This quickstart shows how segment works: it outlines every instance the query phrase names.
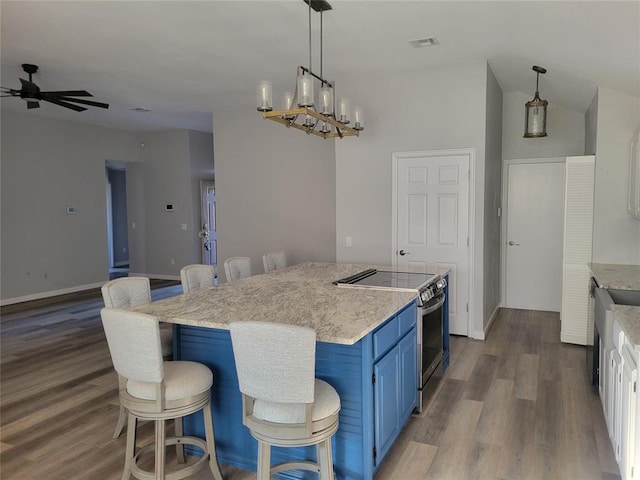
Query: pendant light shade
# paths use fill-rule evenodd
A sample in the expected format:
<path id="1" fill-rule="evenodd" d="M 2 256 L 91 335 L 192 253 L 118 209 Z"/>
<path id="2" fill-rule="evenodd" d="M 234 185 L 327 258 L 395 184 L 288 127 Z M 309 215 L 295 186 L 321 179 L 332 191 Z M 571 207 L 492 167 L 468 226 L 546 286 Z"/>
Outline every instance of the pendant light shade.
<path id="1" fill-rule="evenodd" d="M 536 91 L 533 99 L 525 103 L 525 131 L 523 137 L 526 138 L 538 138 L 547 136 L 546 127 L 547 111 L 548 101 L 540 99 L 538 87 L 539 74 L 543 74 L 546 73 L 546 69 L 538 66 L 533 66 L 532 69 L 537 73 L 536 82 Z"/>

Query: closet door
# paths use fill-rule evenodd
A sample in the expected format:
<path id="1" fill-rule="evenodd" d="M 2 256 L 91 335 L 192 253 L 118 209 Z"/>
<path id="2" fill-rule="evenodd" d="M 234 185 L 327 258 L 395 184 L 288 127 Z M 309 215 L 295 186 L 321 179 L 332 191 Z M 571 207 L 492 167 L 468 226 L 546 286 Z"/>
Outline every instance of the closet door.
<path id="1" fill-rule="evenodd" d="M 561 340 L 564 342 L 585 345 L 592 343 L 593 326 L 588 323 L 588 314 L 590 269 L 588 265 L 592 256 L 592 242 L 595 156 L 567 157 L 566 159 L 563 259 L 562 303 L 561 312 Z"/>

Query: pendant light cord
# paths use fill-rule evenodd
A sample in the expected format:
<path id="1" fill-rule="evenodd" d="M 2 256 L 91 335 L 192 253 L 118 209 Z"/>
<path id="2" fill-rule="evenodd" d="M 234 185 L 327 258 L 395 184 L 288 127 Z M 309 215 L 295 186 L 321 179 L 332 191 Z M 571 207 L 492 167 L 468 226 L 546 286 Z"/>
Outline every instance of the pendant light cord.
<path id="1" fill-rule="evenodd" d="M 320 75 L 323 79 L 324 78 L 323 73 L 323 10 L 321 10 L 320 15 Z M 323 85 L 324 87 L 324 82 Z"/>
<path id="2" fill-rule="evenodd" d="M 311 31 L 311 1 L 308 2 L 309 7 L 308 12 L 308 21 L 309 41 L 309 69 L 311 72 L 312 68 L 312 57 L 311 52 L 312 48 Z"/>

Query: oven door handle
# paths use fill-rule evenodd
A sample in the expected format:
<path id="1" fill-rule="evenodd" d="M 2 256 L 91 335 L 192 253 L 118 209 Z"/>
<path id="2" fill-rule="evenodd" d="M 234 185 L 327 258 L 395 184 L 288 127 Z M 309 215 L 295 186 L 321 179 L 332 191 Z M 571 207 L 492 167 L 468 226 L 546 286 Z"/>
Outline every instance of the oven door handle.
<path id="1" fill-rule="evenodd" d="M 426 306 L 426 308 L 423 308 L 423 315 L 425 315 L 433 312 L 440 308 L 444 304 L 446 296 L 445 297 L 444 291 L 441 295 L 441 296 L 435 298 L 439 298 L 439 299 L 434 305 Z"/>

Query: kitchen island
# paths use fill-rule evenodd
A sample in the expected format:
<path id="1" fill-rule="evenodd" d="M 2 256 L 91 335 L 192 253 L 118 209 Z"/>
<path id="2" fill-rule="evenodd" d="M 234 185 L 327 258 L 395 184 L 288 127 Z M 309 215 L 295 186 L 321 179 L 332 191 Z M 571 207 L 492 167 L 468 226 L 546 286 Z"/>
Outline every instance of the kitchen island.
<path id="1" fill-rule="evenodd" d="M 417 404 L 417 322 L 416 293 L 366 289 L 339 288 L 332 284 L 334 280 L 354 274 L 368 267 L 363 265 L 306 263 L 284 269 L 138 307 L 133 310 L 155 315 L 159 320 L 176 324 L 174 339 L 174 354 L 177 359 L 198 361 L 209 366 L 214 373 L 213 406 L 217 449 L 220 462 L 255 471 L 257 456 L 257 443 L 242 424 L 241 404 L 228 326 L 231 321 L 250 320 L 283 323 L 311 327 L 317 332 L 316 376 L 332 384 L 341 397 L 340 426 L 333 440 L 334 469 L 339 479 L 371 479 Z M 314 448 L 281 449 L 273 448 L 274 464 L 293 457 L 301 459 L 315 459 Z M 185 419 L 185 433 L 203 436 L 201 418 Z M 297 471 L 292 478 L 306 478 L 304 473 Z"/>

